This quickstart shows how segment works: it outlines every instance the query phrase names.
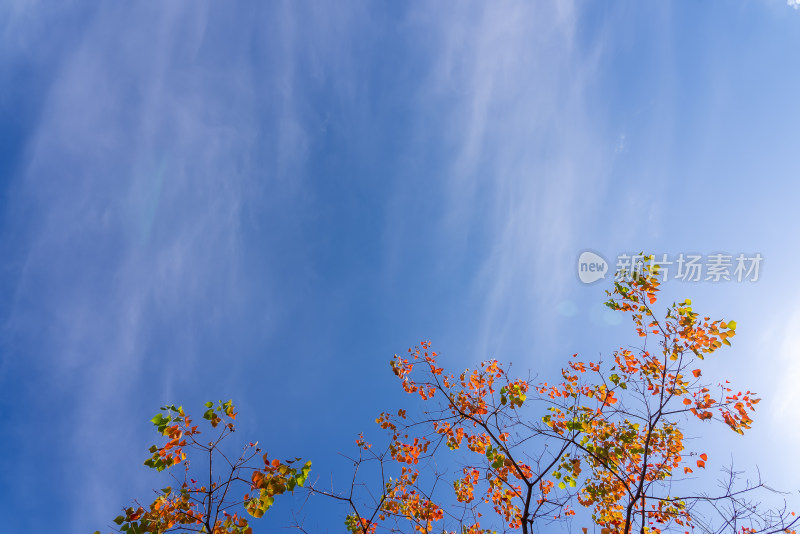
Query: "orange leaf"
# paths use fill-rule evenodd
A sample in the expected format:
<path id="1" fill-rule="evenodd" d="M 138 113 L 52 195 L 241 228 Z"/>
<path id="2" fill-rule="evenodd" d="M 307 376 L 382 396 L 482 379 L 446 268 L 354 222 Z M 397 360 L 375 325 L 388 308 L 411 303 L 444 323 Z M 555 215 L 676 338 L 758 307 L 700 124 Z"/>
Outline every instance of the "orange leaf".
<path id="1" fill-rule="evenodd" d="M 696 378 L 701 376 L 701 372 L 700 369 L 696 369 L 692 371 L 693 374 Z"/>
<path id="2" fill-rule="evenodd" d="M 692 473 L 693 471 L 692 469 L 688 467 L 684 467 L 684 473 Z"/>
<path id="3" fill-rule="evenodd" d="M 702 453 L 700 456 L 701 459 L 705 461 L 707 460 L 707 455 L 706 453 Z"/>
<path id="4" fill-rule="evenodd" d="M 683 401 L 683 404 L 688 405 L 692 404 L 691 403 L 691 400 L 687 398 L 686 397 Z"/>
<path id="5" fill-rule="evenodd" d="M 697 460 L 697 466 L 703 468 L 705 467 L 705 462 L 701 460 Z"/>

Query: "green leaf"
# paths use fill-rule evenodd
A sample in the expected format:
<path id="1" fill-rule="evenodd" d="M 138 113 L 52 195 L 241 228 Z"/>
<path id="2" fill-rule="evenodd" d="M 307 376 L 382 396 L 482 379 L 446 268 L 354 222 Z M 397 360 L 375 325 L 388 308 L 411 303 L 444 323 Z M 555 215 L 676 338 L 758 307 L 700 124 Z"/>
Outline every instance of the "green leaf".
<path id="1" fill-rule="evenodd" d="M 205 407 L 210 408 L 213 406 L 213 402 L 209 401 L 204 404 Z"/>
<path id="2" fill-rule="evenodd" d="M 564 482 L 563 481 L 559 483 L 558 486 L 562 490 L 566 488 L 566 486 Z"/>
<path id="3" fill-rule="evenodd" d="M 731 330 L 735 330 L 736 328 L 736 321 L 729 321 L 728 324 L 728 328 Z"/>
<path id="4" fill-rule="evenodd" d="M 301 470 L 301 473 L 296 476 L 298 485 L 302 487 L 309 475 L 312 463 L 311 461 L 307 461 Z"/>
<path id="5" fill-rule="evenodd" d="M 121 525 L 125 520 L 125 517 L 121 515 L 119 515 L 113 520 L 117 525 Z"/>

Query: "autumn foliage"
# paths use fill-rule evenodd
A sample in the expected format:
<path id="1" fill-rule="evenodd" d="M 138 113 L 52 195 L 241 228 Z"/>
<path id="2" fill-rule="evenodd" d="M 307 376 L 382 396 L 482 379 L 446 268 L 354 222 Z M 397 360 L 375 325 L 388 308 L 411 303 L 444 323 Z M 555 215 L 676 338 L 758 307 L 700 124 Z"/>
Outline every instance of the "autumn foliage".
<path id="1" fill-rule="evenodd" d="M 260 517 L 272 506 L 275 497 L 303 486 L 308 476 L 311 462 L 300 465 L 300 458 L 283 462 L 277 459 L 270 459 L 266 453 L 262 455 L 257 443 L 247 443 L 237 459 L 229 459 L 220 447 L 220 443 L 235 431 L 234 423 L 237 414 L 231 401 L 216 403 L 207 402 L 203 418 L 217 433 L 212 441 L 205 442 L 200 439 L 201 429 L 182 408 L 172 405 L 164 406 L 151 421 L 163 439 L 162 445 L 153 445 L 149 451 L 151 455 L 143 464 L 160 472 L 178 465 L 183 468 L 182 477 L 172 475 L 176 485 L 157 490 L 155 499 L 147 506 L 139 504 L 124 509 L 122 514 L 114 519 L 118 531 L 129 534 L 150 533 L 189 532 L 253 534 L 247 516 Z M 192 478 L 191 463 L 186 451 L 198 456 L 197 460 L 203 462 L 199 471 L 205 479 L 201 482 Z"/>
<path id="2" fill-rule="evenodd" d="M 690 482 L 707 464 L 711 452 L 688 447 L 684 433 L 690 419 L 722 423 L 739 435 L 750 428 L 757 398 L 753 392 L 736 390 L 727 382 L 711 385 L 703 381 L 702 362 L 735 336 L 736 323 L 699 316 L 688 300 L 667 307 L 662 319 L 655 312 L 659 290 L 658 265 L 652 265 L 616 283 L 606 306 L 631 317 L 642 348 L 619 348 L 608 361 L 581 361 L 573 354 L 556 384 L 511 376 L 508 367 L 495 360 L 484 361 L 475 369 L 449 375 L 437 362 L 437 355 L 428 341 L 390 362 L 405 392 L 418 397 L 425 407 L 420 416 L 412 420 L 406 410 L 381 414 L 376 422 L 390 434 L 386 452 L 377 453 L 361 436 L 357 442 L 362 451 L 358 463 L 379 462 L 385 474 L 387 465 L 400 464 L 399 475 L 386 479 L 381 497 L 359 507 L 352 501 L 347 527 L 353 532 L 398 531 L 479 533 L 500 530 L 529 532 L 556 529 L 553 522 L 565 524 L 567 529 L 606 533 L 715 532 L 792 532 L 797 520 L 791 511 L 768 509 L 753 499 L 764 484 L 739 480 L 738 473 L 730 470 L 719 495 L 700 494 Z M 448 450 L 457 455 L 451 465 L 459 465 L 457 476 L 444 473 Z M 441 490 L 444 480 L 453 489 L 450 496 Z"/>
<path id="3" fill-rule="evenodd" d="M 699 492 L 693 482 L 714 455 L 696 441 L 688 442 L 684 432 L 718 422 L 739 435 L 750 429 L 758 399 L 751 391 L 739 391 L 726 381 L 710 385 L 703 377 L 703 361 L 732 340 L 737 323 L 700 316 L 688 300 L 671 305 L 658 315 L 658 265 L 652 265 L 615 283 L 606 306 L 631 317 L 641 347 L 619 349 L 607 360 L 583 361 L 572 355 L 555 383 L 541 382 L 512 375 L 509 367 L 494 359 L 457 374 L 444 371 L 428 341 L 391 360 L 391 367 L 403 389 L 423 407 L 414 418 L 405 409 L 380 414 L 376 422 L 389 436 L 380 448 L 359 435 L 350 491 L 337 492 L 312 483 L 303 491 L 337 500 L 348 508 L 344 526 L 352 533 L 404 532 L 477 534 L 499 531 L 538 531 L 563 530 L 612 534 L 678 532 L 795 533 L 796 516 L 785 508 L 768 508 L 757 500 L 760 492 L 771 491 L 759 481 L 745 481 L 730 467 L 716 496 Z M 259 450 L 251 443 L 236 462 L 227 462 L 228 477 L 200 485 L 192 479 L 184 480 L 177 491 L 166 487 L 148 507 L 130 507 L 116 521 L 124 532 L 168 532 L 174 529 L 214 533 L 251 532 L 243 513 L 260 518 L 276 496 L 303 486 L 310 466 L 264 459 L 257 466 L 247 467 Z M 180 407 L 168 406 L 152 421 L 167 442 L 153 449 L 145 465 L 160 470 L 183 464 L 188 474 L 187 446 L 211 458 L 219 441 L 232 430 L 235 413 L 230 403 L 210 405 L 204 417 L 223 432 L 215 443 L 200 444 L 197 428 Z M 237 500 L 228 497 L 234 483 L 243 483 L 247 492 Z M 368 466 L 375 468 L 366 482 L 358 478 Z M 229 516 L 226 511 L 237 504 L 243 511 Z"/>

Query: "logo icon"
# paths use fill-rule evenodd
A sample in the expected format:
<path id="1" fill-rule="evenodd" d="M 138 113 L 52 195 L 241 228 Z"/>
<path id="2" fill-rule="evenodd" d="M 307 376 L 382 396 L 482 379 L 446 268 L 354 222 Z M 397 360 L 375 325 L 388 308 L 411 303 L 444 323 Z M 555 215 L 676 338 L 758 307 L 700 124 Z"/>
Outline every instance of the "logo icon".
<path id="1" fill-rule="evenodd" d="M 590 284 L 600 279 L 604 278 L 608 270 L 608 265 L 605 259 L 596 253 L 589 251 L 583 251 L 578 258 L 578 276 L 582 283 L 586 284 Z"/>

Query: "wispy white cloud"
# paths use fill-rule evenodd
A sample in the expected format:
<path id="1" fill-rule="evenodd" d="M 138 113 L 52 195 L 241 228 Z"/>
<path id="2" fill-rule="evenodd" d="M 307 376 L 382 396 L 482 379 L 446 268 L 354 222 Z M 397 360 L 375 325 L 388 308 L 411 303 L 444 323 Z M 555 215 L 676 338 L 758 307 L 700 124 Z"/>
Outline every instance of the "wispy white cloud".
<path id="1" fill-rule="evenodd" d="M 67 530 L 76 531 L 102 527 L 110 512 L 133 496 L 118 482 L 140 477 L 137 465 L 129 460 L 140 455 L 141 442 L 120 447 L 120 436 L 106 431 L 125 427 L 107 423 L 112 419 L 133 421 L 145 386 L 159 403 L 180 375 L 196 371 L 197 332 L 219 332 L 234 322 L 253 289 L 248 280 L 243 239 L 249 204 L 263 197 L 276 204 L 299 187 L 305 132 L 295 110 L 292 63 L 297 42 L 288 36 L 271 37 L 284 46 L 283 55 L 275 53 L 262 62 L 270 77 L 259 85 L 249 55 L 259 29 L 253 25 L 221 36 L 214 33 L 222 25 L 239 23 L 205 4 L 175 3 L 166 6 L 100 6 L 73 49 L 59 51 L 60 61 L 28 145 L 26 163 L 11 188 L 16 201 L 31 209 L 13 223 L 28 240 L 19 246 L 25 257 L 6 331 L 30 336 L 41 361 L 34 365 L 46 373 L 41 382 L 55 381 L 55 389 L 43 393 L 59 414 L 69 405 L 69 418 L 49 422 L 43 439 L 61 442 L 63 476 L 82 483 L 63 486 L 74 498 Z M 264 107 L 261 98 L 270 102 L 280 119 L 260 125 L 257 109 Z M 164 328 L 172 328 L 169 347 L 156 347 Z M 269 295 L 260 295 L 257 302 L 269 302 Z M 278 10 L 269 20 L 289 13 Z"/>
<path id="2" fill-rule="evenodd" d="M 10 248 L 19 262 L 14 301 L 6 306 L 2 333 L 25 349 L 24 355 L 3 351 L 4 362 L 35 356 L 35 361 L 0 367 L 0 381 L 13 381 L 10 369 L 36 373 L 35 386 L 54 385 L 32 396 L 48 414 L 41 422 L 40 443 L 58 443 L 58 477 L 70 481 L 54 499 L 72 515 L 59 523 L 71 531 L 91 531 L 102 526 L 131 496 L 147 494 L 141 468 L 129 459 L 141 456 L 140 412 L 166 400 L 211 393 L 205 368 L 229 354 L 210 354 L 209 340 L 228 350 L 244 338 L 267 339 L 293 301 L 291 281 L 269 269 L 312 269 L 304 261 L 304 209 L 317 202 L 305 176 L 314 137 L 325 123 L 314 97 L 323 86 L 327 103 L 337 102 L 345 109 L 359 105 L 351 48 L 355 42 L 352 29 L 363 13 L 356 4 L 345 10 L 291 2 L 241 6 L 234 10 L 211 3 L 175 2 L 168 5 L 108 5 L 51 11 L 41 3 L 19 1 L 0 25 L 3 58 L 35 57 L 40 71 L 35 89 L 45 95 L 29 135 L 23 164 L 8 190 L 15 207 L 5 224 L 16 237 Z M 35 461 L 36 450 L 26 446 L 26 455 L 7 476 L 32 496 L 39 488 L 37 478 L 24 473 L 26 460 Z M 248 355 L 238 353 L 224 373 L 214 373 L 214 390 L 243 378 L 234 374 Z M 58 49 L 43 46 L 55 32 L 60 36 Z"/>
<path id="3" fill-rule="evenodd" d="M 583 227 L 593 215 L 592 200 L 603 192 L 613 148 L 600 141 L 589 105 L 588 87 L 594 76 L 599 49 L 581 49 L 577 42 L 578 16 L 572 3 L 550 5 L 520 3 L 472 4 L 471 8 L 452 13 L 430 8 L 421 19 L 436 21 L 435 33 L 442 36 L 433 47 L 432 73 L 423 86 L 421 100 L 444 119 L 433 136 L 441 136 L 443 145 L 452 148 L 450 163 L 446 165 L 445 217 L 442 232 L 442 262 L 479 261 L 481 266 L 471 288 L 483 316 L 477 351 L 491 356 L 502 349 L 503 338 L 512 331 L 530 333 L 534 312 L 546 308 L 574 278 L 572 267 L 580 249 L 588 245 L 579 241 Z M 481 258 L 468 257 L 477 250 L 484 252 Z M 531 335 L 546 336 L 546 327 Z"/>

